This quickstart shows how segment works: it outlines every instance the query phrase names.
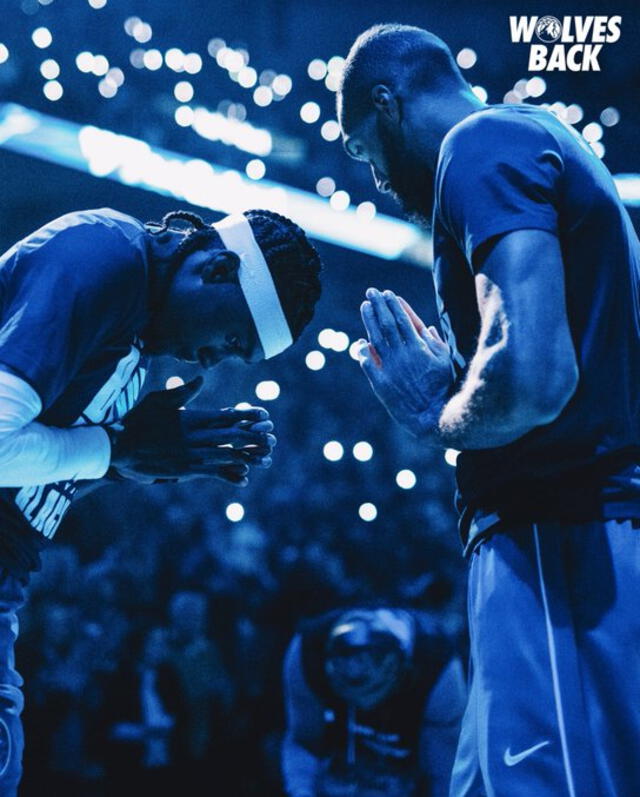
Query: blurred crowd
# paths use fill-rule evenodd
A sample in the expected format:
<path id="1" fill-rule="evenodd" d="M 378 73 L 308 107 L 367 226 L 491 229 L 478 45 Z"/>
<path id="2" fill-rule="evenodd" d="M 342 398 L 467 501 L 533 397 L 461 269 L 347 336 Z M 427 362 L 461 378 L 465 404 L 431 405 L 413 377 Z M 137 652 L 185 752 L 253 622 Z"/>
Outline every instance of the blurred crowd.
<path id="1" fill-rule="evenodd" d="M 326 372 L 312 373 L 300 363 L 281 370 L 281 397 L 268 405 L 280 436 L 272 469 L 254 472 L 251 485 L 243 491 L 204 480 L 175 485 L 110 485 L 80 501 L 44 555 L 42 570 L 32 577 L 29 600 L 20 618 L 17 666 L 25 680 L 25 780 L 22 795 L 97 795 L 138 793 L 135 789 L 175 781 L 184 794 L 268 795 L 281 795 L 279 754 L 284 722 L 281 676 L 284 653 L 300 621 L 336 607 L 380 601 L 428 610 L 464 647 L 462 564 L 452 505 L 453 473 L 439 452 L 424 450 L 371 403 L 367 386 L 348 354 L 329 354 Z M 331 462 L 321 455 L 323 443 L 332 437 L 343 441 L 346 453 L 340 462 Z M 348 449 L 358 440 L 369 440 L 375 454 L 366 462 L 355 461 Z M 394 479 L 399 467 L 413 468 L 418 479 L 414 489 L 402 490 Z M 246 514 L 240 522 L 232 523 L 223 512 L 229 502 L 242 500 Z M 379 514 L 372 523 L 361 520 L 357 510 L 364 500 L 375 501 Z M 220 382 L 229 386 L 242 371 L 219 372 Z"/>

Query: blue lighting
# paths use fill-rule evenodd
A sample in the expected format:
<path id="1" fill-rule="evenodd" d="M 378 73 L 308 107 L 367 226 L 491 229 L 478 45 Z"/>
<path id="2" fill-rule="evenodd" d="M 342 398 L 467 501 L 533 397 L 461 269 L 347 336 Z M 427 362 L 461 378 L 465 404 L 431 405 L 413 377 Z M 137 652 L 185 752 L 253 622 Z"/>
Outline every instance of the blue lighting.
<path id="1" fill-rule="evenodd" d="M 353 207 L 337 212 L 323 199 L 314 194 L 267 180 L 254 181 L 235 170 L 152 146 L 141 140 L 92 126 L 84 126 L 33 111 L 17 104 L 0 103 L 0 147 L 127 184 L 184 200 L 194 205 L 223 213 L 239 212 L 252 207 L 266 207 L 285 214 L 306 229 L 310 236 L 330 243 L 390 260 L 404 258 L 422 266 L 430 266 L 428 241 L 416 226 L 379 214 L 364 224 Z"/>

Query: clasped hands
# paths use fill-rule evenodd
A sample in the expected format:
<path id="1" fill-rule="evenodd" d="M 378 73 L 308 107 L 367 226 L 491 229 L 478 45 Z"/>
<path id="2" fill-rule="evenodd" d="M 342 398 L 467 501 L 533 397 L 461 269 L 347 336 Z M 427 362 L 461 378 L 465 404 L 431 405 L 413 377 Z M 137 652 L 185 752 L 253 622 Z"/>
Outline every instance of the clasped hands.
<path id="1" fill-rule="evenodd" d="M 371 385 L 373 391 L 392 417 L 417 437 L 426 437 L 437 432 L 438 421 L 449 394 L 454 378 L 448 346 L 433 326 L 427 327 L 406 301 L 389 290 L 382 292 L 370 287 L 366 294 L 367 298 L 361 306 L 362 318 L 369 340 L 361 339 L 358 354 L 359 362 Z"/>
<path id="2" fill-rule="evenodd" d="M 273 425 L 266 410 L 256 407 L 245 409 L 227 408 L 213 411 L 185 408 L 202 389 L 203 377 L 198 377 L 190 382 L 174 389 L 151 392 L 123 418 L 122 428 L 114 433 L 114 426 L 109 429 L 112 442 L 111 466 L 120 477 L 146 483 L 158 480 L 184 481 L 207 476 L 245 487 L 250 466 L 269 467 L 276 438 L 272 433 Z"/>

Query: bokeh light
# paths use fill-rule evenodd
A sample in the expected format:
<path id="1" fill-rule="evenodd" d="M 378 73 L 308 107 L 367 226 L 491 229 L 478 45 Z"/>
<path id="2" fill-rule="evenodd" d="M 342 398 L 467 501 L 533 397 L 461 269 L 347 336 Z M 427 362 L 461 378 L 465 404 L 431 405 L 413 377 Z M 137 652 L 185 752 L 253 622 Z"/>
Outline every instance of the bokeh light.
<path id="1" fill-rule="evenodd" d="M 460 452 L 457 450 L 450 448 L 445 450 L 444 458 L 447 464 L 453 467 L 457 466 L 456 465 L 457 459 Z"/>
<path id="2" fill-rule="evenodd" d="M 163 58 L 162 53 L 157 49 L 153 48 L 146 51 L 143 57 L 143 63 L 146 68 L 152 71 L 157 71 L 163 66 Z"/>
<path id="3" fill-rule="evenodd" d="M 52 80 L 58 77 L 60 73 L 60 68 L 57 62 L 53 59 L 45 59 L 40 66 L 40 72 L 43 77 L 49 80 Z"/>
<path id="4" fill-rule="evenodd" d="M 274 400 L 278 398 L 280 394 L 280 386 L 276 381 L 270 380 L 266 380 L 258 383 L 255 389 L 256 396 L 261 400 L 266 401 Z"/>
<path id="5" fill-rule="evenodd" d="M 376 519 L 378 513 L 375 504 L 368 502 L 364 502 L 366 503 L 361 504 L 358 511 L 359 516 L 362 520 L 366 522 L 370 522 Z"/>
<path id="6" fill-rule="evenodd" d="M 402 469 L 397 473 L 396 478 L 396 482 L 399 487 L 406 490 L 411 489 L 415 486 L 417 481 L 415 473 L 409 469 Z"/>
<path id="7" fill-rule="evenodd" d="M 319 195 L 325 197 L 331 196 L 336 189 L 336 185 L 334 180 L 330 177 L 322 177 L 317 181 L 316 186 L 316 190 Z"/>
<path id="8" fill-rule="evenodd" d="M 265 175 L 266 171 L 266 167 L 263 161 L 259 159 L 252 159 L 246 164 L 245 171 L 248 177 L 253 180 L 261 180 Z"/>
<path id="9" fill-rule="evenodd" d="M 245 512 L 243 505 L 238 502 L 233 502 L 228 504 L 225 511 L 226 516 L 228 520 L 235 523 L 240 521 L 244 518 Z"/>
<path id="10" fill-rule="evenodd" d="M 255 104 L 261 107 L 266 107 L 272 102 L 273 98 L 273 94 L 271 90 L 268 86 L 260 85 L 254 90 L 253 97 Z"/>
<path id="11" fill-rule="evenodd" d="M 611 107 L 607 107 L 601 112 L 600 116 L 600 120 L 605 127 L 610 127 L 614 126 L 619 123 L 620 119 L 620 113 L 617 108 Z"/>
<path id="12" fill-rule="evenodd" d="M 590 143 L 598 141 L 602 138 L 603 132 L 602 126 L 598 123 L 592 122 L 584 126 L 582 134 L 586 141 L 590 142 Z"/>
<path id="13" fill-rule="evenodd" d="M 468 69 L 473 67 L 477 61 L 477 54 L 472 48 L 464 48 L 459 51 L 456 57 L 457 64 L 463 69 Z"/>
<path id="14" fill-rule="evenodd" d="M 95 55 L 92 61 L 91 72 L 96 76 L 102 77 L 102 76 L 106 75 L 109 69 L 109 62 L 107 58 L 103 55 Z"/>
<path id="15" fill-rule="evenodd" d="M 149 42 L 152 37 L 152 29 L 150 25 L 138 19 L 132 26 L 131 34 L 137 42 L 143 44 Z"/>
<path id="16" fill-rule="evenodd" d="M 244 88 L 252 88 L 256 83 L 258 78 L 256 70 L 253 67 L 245 66 L 238 73 L 238 84 Z"/>
<path id="17" fill-rule="evenodd" d="M 184 379 L 179 376 L 175 375 L 168 378 L 165 383 L 165 389 L 169 390 L 174 389 L 181 386 L 185 384 Z"/>
<path id="18" fill-rule="evenodd" d="M 174 117 L 177 124 L 182 127 L 187 127 L 193 124 L 195 115 L 194 111 L 190 106 L 182 105 L 175 110 Z"/>
<path id="19" fill-rule="evenodd" d="M 63 95 L 63 87 L 60 82 L 56 80 L 52 80 L 46 82 L 43 87 L 43 92 L 46 98 L 51 101 L 56 101 L 60 99 Z"/>
<path id="20" fill-rule="evenodd" d="M 479 85 L 477 85 L 472 87 L 472 90 L 476 97 L 482 102 L 487 102 L 488 94 L 485 88 Z"/>
<path id="21" fill-rule="evenodd" d="M 325 366 L 326 360 L 325 355 L 321 351 L 317 350 L 312 350 L 306 355 L 305 360 L 306 365 L 310 370 L 317 371 L 321 370 Z"/>
<path id="22" fill-rule="evenodd" d="M 313 59 L 309 64 L 307 70 L 308 75 L 312 80 L 319 81 L 324 79 L 327 73 L 327 64 L 321 59 Z"/>
<path id="23" fill-rule="evenodd" d="M 4 43 L 0 43 L 0 64 L 5 63 L 8 59 L 10 54 L 8 49 Z"/>
<path id="24" fill-rule="evenodd" d="M 574 103 L 569 105 L 566 109 L 565 114 L 565 121 L 569 124 L 573 125 L 579 123 L 583 119 L 584 113 L 582 107 L 579 105 Z"/>
<path id="25" fill-rule="evenodd" d="M 337 140 L 340 136 L 340 126 L 336 120 L 328 120 L 323 123 L 321 129 L 321 134 L 323 138 L 327 141 L 333 141 Z"/>
<path id="26" fill-rule="evenodd" d="M 353 447 L 352 452 L 355 459 L 362 462 L 369 461 L 373 455 L 373 448 L 369 442 L 365 441 L 358 441 Z"/>
<path id="27" fill-rule="evenodd" d="M 528 95 L 534 98 L 541 96 L 546 90 L 547 86 L 545 80 L 539 76 L 534 76 L 526 82 L 526 88 Z"/>
<path id="28" fill-rule="evenodd" d="M 375 204 L 368 200 L 362 202 L 357 206 L 356 211 L 357 216 L 360 221 L 365 223 L 371 221 L 375 218 L 377 210 Z"/>
<path id="29" fill-rule="evenodd" d="M 201 56 L 197 53 L 192 52 L 185 55 L 184 60 L 184 70 L 189 74 L 196 74 L 200 72 L 202 68 L 203 64 Z"/>
<path id="30" fill-rule="evenodd" d="M 164 59 L 166 66 L 176 72 L 180 72 L 184 71 L 185 55 L 181 49 L 173 47 L 175 48 L 170 48 L 165 52 Z"/>
<path id="31" fill-rule="evenodd" d="M 292 89 L 293 84 L 291 77 L 285 74 L 279 74 L 274 80 L 271 87 L 274 93 L 285 97 Z"/>
<path id="32" fill-rule="evenodd" d="M 311 101 L 307 101 L 300 107 L 300 117 L 305 123 L 310 124 L 314 123 L 319 119 L 321 111 L 320 106 L 315 102 Z"/>
<path id="33" fill-rule="evenodd" d="M 116 84 L 112 81 L 107 78 L 105 78 L 99 82 L 98 86 L 98 90 L 103 98 L 110 99 L 116 96 L 118 88 Z"/>
<path id="34" fill-rule="evenodd" d="M 329 461 L 336 462 L 342 459 L 344 453 L 344 449 L 341 443 L 335 440 L 333 440 L 326 443 L 323 448 L 323 456 Z"/>
<path id="35" fill-rule="evenodd" d="M 337 190 L 332 195 L 330 199 L 330 204 L 333 209 L 337 211 L 344 211 L 350 206 L 350 196 L 348 192 L 344 190 Z"/>
<path id="36" fill-rule="evenodd" d="M 174 96 L 179 102 L 184 103 L 190 102 L 194 95 L 194 90 L 192 84 L 188 81 L 179 81 L 174 88 Z"/>
<path id="37" fill-rule="evenodd" d="M 32 34 L 32 40 L 35 46 L 41 49 L 45 49 L 51 45 L 53 38 L 51 33 L 47 27 L 37 27 Z"/>

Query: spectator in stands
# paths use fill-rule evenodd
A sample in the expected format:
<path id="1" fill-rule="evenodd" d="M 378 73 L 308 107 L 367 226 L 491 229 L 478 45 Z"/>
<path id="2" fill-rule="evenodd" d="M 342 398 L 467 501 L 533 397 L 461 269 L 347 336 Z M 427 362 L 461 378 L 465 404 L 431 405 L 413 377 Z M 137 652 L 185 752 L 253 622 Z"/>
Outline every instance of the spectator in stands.
<path id="1" fill-rule="evenodd" d="M 434 797 L 448 794 L 448 786 L 465 698 L 463 668 L 448 639 L 424 612 L 391 608 L 358 608 L 327 613 L 303 625 L 289 646 L 284 665 L 284 685 L 287 714 L 287 728 L 282 750 L 282 767 L 285 789 L 289 797 L 338 797 L 355 794 L 361 797 Z"/>

